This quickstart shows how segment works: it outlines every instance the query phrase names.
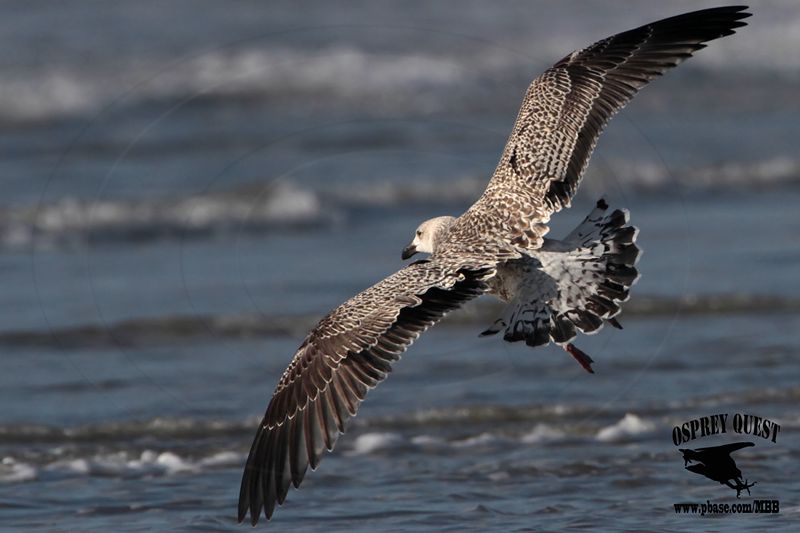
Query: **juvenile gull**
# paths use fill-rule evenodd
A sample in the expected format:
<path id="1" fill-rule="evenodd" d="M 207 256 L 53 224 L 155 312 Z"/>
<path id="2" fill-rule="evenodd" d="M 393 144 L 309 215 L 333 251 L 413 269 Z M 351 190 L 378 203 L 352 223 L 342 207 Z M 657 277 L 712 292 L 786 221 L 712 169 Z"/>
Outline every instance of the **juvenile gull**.
<path id="1" fill-rule="evenodd" d="M 263 512 L 269 520 L 276 505 L 284 503 L 290 484 L 299 487 L 308 467 L 317 468 L 324 450 L 332 448 L 370 389 L 383 380 L 408 346 L 426 329 L 465 302 L 488 292 L 508 303 L 506 310 L 483 334 L 503 333 L 504 340 L 538 346 L 553 342 L 561 346 L 591 373 L 591 358 L 571 343 L 577 332 L 594 333 L 606 322 L 621 328 L 615 317 L 639 274 L 634 266 L 640 252 L 634 243 L 637 233 L 624 210 L 611 210 L 602 198 L 582 223 L 562 240 L 545 239 L 551 214 L 569 206 L 603 126 L 644 86 L 703 47 L 705 42 L 732 34 L 749 14 L 743 5 L 702 10 L 669 18 L 610 37 L 564 57 L 531 83 L 498 165 L 483 195 L 460 217 L 438 217 L 422 223 L 402 255 L 404 260 L 421 251 L 431 256 L 411 264 L 342 304 L 319 322 L 302 343 L 279 382 L 254 439 L 243 474 L 238 509 L 239 522 L 249 513 L 254 526 Z"/>

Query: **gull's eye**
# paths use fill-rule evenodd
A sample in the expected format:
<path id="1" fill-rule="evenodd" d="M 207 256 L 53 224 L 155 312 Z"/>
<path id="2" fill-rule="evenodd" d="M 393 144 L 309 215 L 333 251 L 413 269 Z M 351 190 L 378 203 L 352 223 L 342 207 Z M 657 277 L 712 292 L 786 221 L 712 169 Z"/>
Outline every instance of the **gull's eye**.
<path id="1" fill-rule="evenodd" d="M 416 231 L 416 236 L 419 236 L 417 237 L 421 236 L 422 232 L 419 230 Z"/>

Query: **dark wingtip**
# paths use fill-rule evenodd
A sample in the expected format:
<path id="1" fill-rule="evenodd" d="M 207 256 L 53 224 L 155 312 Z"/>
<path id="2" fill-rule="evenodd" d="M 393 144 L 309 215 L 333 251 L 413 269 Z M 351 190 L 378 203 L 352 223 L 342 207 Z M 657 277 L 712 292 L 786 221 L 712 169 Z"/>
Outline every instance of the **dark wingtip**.
<path id="1" fill-rule="evenodd" d="M 601 198 L 597 201 L 596 206 L 597 208 L 605 210 L 609 207 L 607 203 L 604 198 Z"/>
<path id="2" fill-rule="evenodd" d="M 746 5 L 737 5 L 735 6 L 729 6 L 731 11 L 737 15 L 736 20 L 741 20 L 753 16 L 753 13 L 748 12 L 744 11 L 750 9 L 750 6 Z"/>
<path id="3" fill-rule="evenodd" d="M 734 34 L 736 29 L 747 25 L 747 23 L 742 21 L 752 16 L 752 13 L 744 11 L 750 8 L 745 5 L 740 5 L 736 6 L 727 6 L 703 9 L 686 13 L 665 19 L 653 24 L 666 23 L 673 26 L 676 23 L 697 25 L 695 24 L 701 24 L 705 25 L 707 30 L 712 32 L 705 35 L 701 42 L 706 42 Z M 696 50 L 700 49 L 704 46 L 698 46 Z"/>
<path id="4" fill-rule="evenodd" d="M 250 495 L 248 491 L 248 486 L 250 482 L 247 469 L 248 465 L 245 468 L 245 474 L 243 478 L 240 490 L 237 513 L 237 521 L 240 525 L 244 521 L 247 516 L 250 505 Z"/>

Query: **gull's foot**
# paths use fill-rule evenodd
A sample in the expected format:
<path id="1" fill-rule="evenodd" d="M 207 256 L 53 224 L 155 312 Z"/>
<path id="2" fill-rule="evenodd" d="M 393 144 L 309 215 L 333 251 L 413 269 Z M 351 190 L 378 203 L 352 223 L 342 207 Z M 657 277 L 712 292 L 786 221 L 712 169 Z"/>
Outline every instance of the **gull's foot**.
<path id="1" fill-rule="evenodd" d="M 593 374 L 594 372 L 591 365 L 594 361 L 590 356 L 581 350 L 571 343 L 569 343 L 564 346 L 565 351 L 566 351 L 588 372 Z"/>

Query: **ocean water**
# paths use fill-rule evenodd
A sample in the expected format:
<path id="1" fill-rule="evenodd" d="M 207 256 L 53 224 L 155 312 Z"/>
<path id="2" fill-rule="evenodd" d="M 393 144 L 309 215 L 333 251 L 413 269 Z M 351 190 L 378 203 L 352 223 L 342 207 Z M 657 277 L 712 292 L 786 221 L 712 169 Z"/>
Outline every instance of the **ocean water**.
<path id="1" fill-rule="evenodd" d="M 0 350 L 0 529 L 61 531 L 236 530 L 240 474 L 256 425 L 283 370 L 309 327 L 330 308 L 402 266 L 399 255 L 421 219 L 462 212 L 480 194 L 497 160 L 527 83 L 542 69 L 574 48 L 638 24 L 698 7 L 685 0 L 648 5 L 613 2 L 454 2 L 350 5 L 333 9 L 329 3 L 140 2 L 122 5 L 9 2 L 1 5 L 4 80 L 0 81 L 0 172 L 5 190 L 0 202 Z M 494 319 L 497 305 L 480 299 L 420 337 L 383 385 L 371 392 L 350 429 L 265 527 L 303 531 L 560 530 L 567 527 L 627 530 L 743 529 L 793 531 L 800 516 L 800 366 L 800 210 L 800 102 L 800 8 L 790 1 L 757 3 L 749 27 L 716 43 L 642 93 L 605 132 L 573 207 L 554 217 L 551 236 L 565 235 L 603 195 L 614 207 L 627 207 L 639 232 L 641 278 L 620 318 L 625 330 L 607 329 L 575 342 L 597 362 L 591 376 L 557 347 L 534 349 L 476 336 Z M 713 446 L 739 439 L 757 444 L 733 455 L 745 478 L 758 484 L 742 494 L 686 470 L 679 448 Z M 673 427 L 717 413 L 758 415 L 781 425 L 776 441 L 736 433 L 673 444 Z M 778 499 L 777 514 L 690 516 L 675 513 L 676 502 L 738 503 Z"/>

